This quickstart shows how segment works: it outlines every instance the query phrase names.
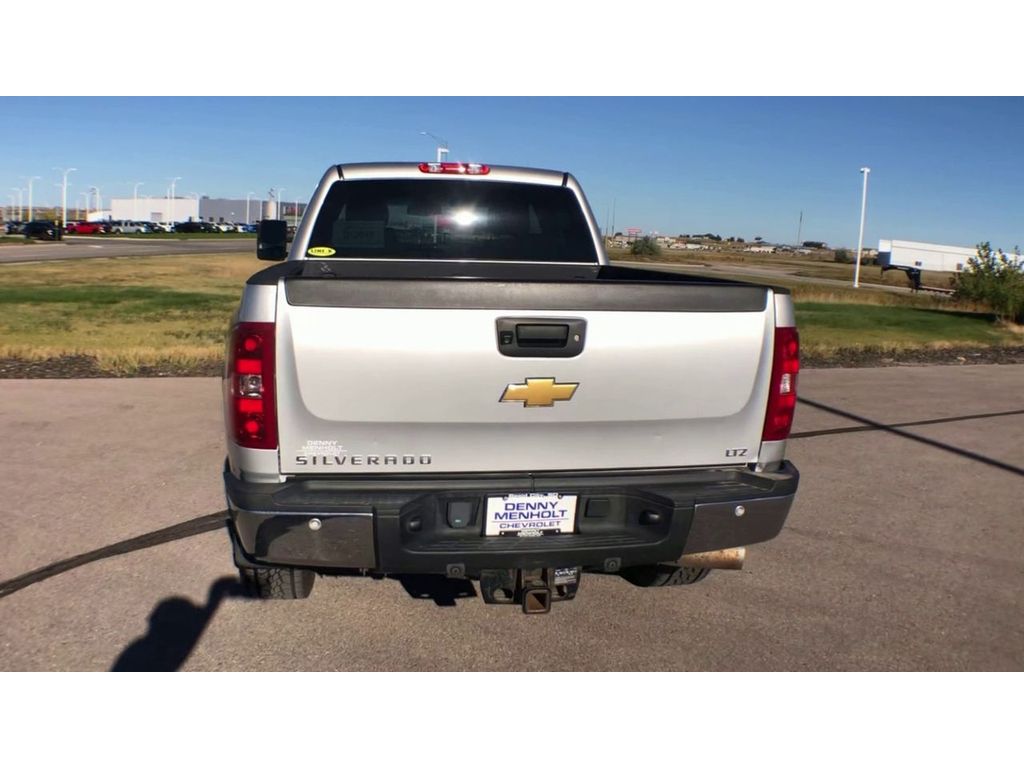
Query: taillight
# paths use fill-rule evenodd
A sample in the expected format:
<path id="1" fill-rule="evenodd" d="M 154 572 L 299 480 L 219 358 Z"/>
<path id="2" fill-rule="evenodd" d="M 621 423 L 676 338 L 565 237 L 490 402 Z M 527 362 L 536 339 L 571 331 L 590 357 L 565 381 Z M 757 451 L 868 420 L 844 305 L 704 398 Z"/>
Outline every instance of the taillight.
<path id="1" fill-rule="evenodd" d="M 797 380 L 800 366 L 799 359 L 799 337 L 796 328 L 788 327 L 775 328 L 773 360 L 767 410 L 761 441 L 777 441 L 787 439 L 791 430 L 797 399 Z"/>
<path id="2" fill-rule="evenodd" d="M 419 170 L 424 173 L 437 174 L 480 175 L 487 175 L 491 168 L 487 165 L 476 163 L 446 162 L 425 162 L 419 164 Z"/>
<path id="3" fill-rule="evenodd" d="M 275 371 L 275 325 L 271 323 L 241 322 L 232 330 L 229 365 L 232 434 L 234 441 L 242 447 L 266 449 L 276 449 L 278 445 L 274 389 Z"/>

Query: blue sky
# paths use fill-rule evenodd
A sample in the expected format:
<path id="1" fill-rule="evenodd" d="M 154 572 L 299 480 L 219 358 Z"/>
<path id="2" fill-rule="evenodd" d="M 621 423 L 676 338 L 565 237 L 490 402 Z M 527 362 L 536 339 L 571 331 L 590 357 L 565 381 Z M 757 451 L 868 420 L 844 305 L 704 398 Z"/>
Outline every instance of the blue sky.
<path id="1" fill-rule="evenodd" d="M 433 159 L 433 142 L 418 132 L 428 130 L 448 139 L 454 159 L 566 169 L 578 176 L 603 227 L 614 202 L 616 230 L 632 226 L 669 234 L 707 232 L 784 242 L 795 241 L 800 210 L 804 213 L 802 238 L 855 247 L 859 220 L 862 164 L 871 167 L 865 244 L 874 245 L 880 237 L 969 245 L 984 239 L 1007 249 L 1024 242 L 1024 98 L 530 98 L 0 98 L 0 201 L 6 204 L 12 187 L 26 186 L 21 177 L 37 175 L 35 200 L 45 204 L 59 200 L 55 167 L 74 166 L 69 201 L 94 184 L 105 196 L 131 196 L 132 182 L 144 181 L 139 195 L 164 196 L 169 177 L 180 176 L 177 192 L 236 197 L 284 186 L 286 200 L 307 198 L 328 164 L 349 161 Z"/>

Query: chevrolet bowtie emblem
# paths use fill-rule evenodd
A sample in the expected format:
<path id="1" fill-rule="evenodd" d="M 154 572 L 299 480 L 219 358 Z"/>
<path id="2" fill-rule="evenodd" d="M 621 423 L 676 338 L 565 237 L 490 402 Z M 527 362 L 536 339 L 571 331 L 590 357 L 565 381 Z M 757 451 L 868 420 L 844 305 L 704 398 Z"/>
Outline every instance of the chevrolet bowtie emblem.
<path id="1" fill-rule="evenodd" d="M 523 384 L 511 384 L 507 385 L 499 402 L 522 402 L 524 407 L 551 407 L 557 401 L 566 401 L 572 398 L 579 385 L 578 383 L 557 383 L 555 378 L 527 378 Z"/>

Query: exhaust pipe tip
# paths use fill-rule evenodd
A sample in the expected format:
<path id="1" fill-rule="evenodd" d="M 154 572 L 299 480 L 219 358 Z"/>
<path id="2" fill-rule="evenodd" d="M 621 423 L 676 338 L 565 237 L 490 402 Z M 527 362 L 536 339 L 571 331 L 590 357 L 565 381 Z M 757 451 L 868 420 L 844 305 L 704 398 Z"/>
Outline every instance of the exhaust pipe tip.
<path id="1" fill-rule="evenodd" d="M 679 564 L 686 567 L 692 567 L 729 570 L 741 570 L 744 564 L 746 552 L 746 547 L 734 548 L 687 554 L 680 558 Z"/>

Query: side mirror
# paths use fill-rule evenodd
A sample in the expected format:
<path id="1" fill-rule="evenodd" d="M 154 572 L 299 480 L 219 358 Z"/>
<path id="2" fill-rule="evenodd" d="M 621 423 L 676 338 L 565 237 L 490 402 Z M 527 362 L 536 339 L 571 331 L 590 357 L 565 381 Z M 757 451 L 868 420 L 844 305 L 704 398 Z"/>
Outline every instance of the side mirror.
<path id="1" fill-rule="evenodd" d="M 257 256 L 259 260 L 282 261 L 287 258 L 287 222 L 283 220 L 261 220 L 257 229 Z"/>

